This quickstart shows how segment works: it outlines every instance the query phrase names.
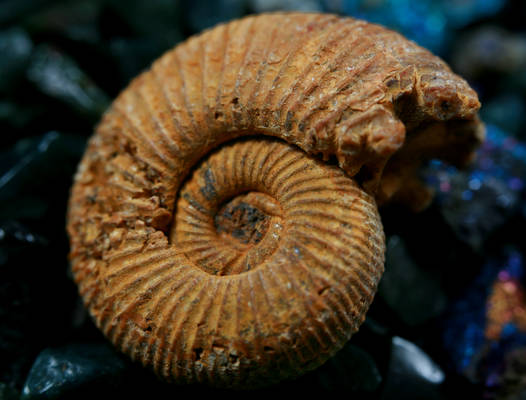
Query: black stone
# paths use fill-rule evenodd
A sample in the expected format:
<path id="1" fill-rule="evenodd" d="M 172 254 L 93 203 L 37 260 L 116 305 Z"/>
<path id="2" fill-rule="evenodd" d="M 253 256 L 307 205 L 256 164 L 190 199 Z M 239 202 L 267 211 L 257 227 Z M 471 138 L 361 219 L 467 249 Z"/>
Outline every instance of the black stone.
<path id="1" fill-rule="evenodd" d="M 508 187 L 504 179 L 489 177 L 483 181 L 481 188 L 472 192 L 470 200 L 466 200 L 464 194 L 469 191 L 469 174 L 460 171 L 452 180 L 452 191 L 443 201 L 441 205 L 441 211 L 446 221 L 460 240 L 470 245 L 476 252 L 482 252 L 486 240 L 490 237 L 491 233 L 505 224 L 519 209 L 521 204 L 520 194 Z"/>
<path id="2" fill-rule="evenodd" d="M 523 97 L 520 93 L 514 93 L 510 88 L 508 90 L 486 102 L 481 110 L 481 118 L 487 123 L 492 123 L 496 125 L 517 137 L 524 137 L 523 127 L 524 127 L 526 120 L 526 103 Z"/>
<path id="3" fill-rule="evenodd" d="M 84 42 L 94 44 L 100 42 L 101 36 L 96 22 L 102 5 L 105 0 L 78 0 L 76 1 L 56 1 L 48 7 L 40 9 L 33 13 L 24 20 L 24 27 L 34 35 L 46 36 L 54 40 L 63 42 L 64 37 L 77 43 Z"/>
<path id="4" fill-rule="evenodd" d="M 364 350 L 348 342 L 344 347 L 323 365 L 312 374 L 312 378 L 319 388 L 326 391 L 345 391 L 348 395 L 369 394 L 374 393 L 379 387 L 382 381 L 382 377 L 378 368 L 373 358 Z M 308 376 L 307 379 L 312 379 Z"/>
<path id="5" fill-rule="evenodd" d="M 71 344 L 57 348 L 49 348 L 41 352 L 35 361 L 25 383 L 22 394 L 22 399 L 29 399 L 85 398 L 102 393 L 108 388 L 114 388 L 119 386 L 119 381 L 124 375 L 128 367 L 127 361 L 111 347 L 107 343 L 95 344 Z"/>
<path id="6" fill-rule="evenodd" d="M 24 17 L 33 12 L 46 5 L 51 4 L 57 0 L 2 0 L 0 8 L 0 26 Z"/>
<path id="7" fill-rule="evenodd" d="M 18 400 L 20 397 L 19 393 L 13 388 L 11 387 L 7 384 L 3 382 L 0 382 L 0 399 L 3 400 Z"/>
<path id="8" fill-rule="evenodd" d="M 437 199 L 425 210 L 416 214 L 399 206 L 387 206 L 380 210 L 387 238 L 394 236 L 400 236 L 409 255 L 419 268 L 425 271 L 427 276 L 431 277 L 439 283 L 441 288 L 448 297 L 454 297 L 459 296 L 477 275 L 484 264 L 484 258 L 482 253 L 475 251 L 473 247 L 458 237 L 453 229 L 445 219 L 442 210 L 442 205 Z M 391 317 L 387 311 L 380 319 L 378 315 L 376 319 L 385 324 L 384 317 Z M 383 300 L 383 296 L 377 296 L 377 300 Z M 374 301 L 372 307 L 376 306 Z M 398 317 L 396 313 L 391 314 Z"/>
<path id="9" fill-rule="evenodd" d="M 31 40 L 24 30 L 17 28 L 13 28 L 6 31 L 0 31 L 0 94 L 7 93 L 13 89 L 24 75 L 25 68 L 28 64 L 33 45 Z"/>
<path id="10" fill-rule="evenodd" d="M 121 0 L 107 0 L 100 19 L 101 35 L 110 39 L 100 44 L 106 47 L 108 54 L 112 59 L 119 72 L 120 84 L 122 89 L 132 79 L 166 51 L 174 47 L 183 37 L 182 33 L 181 14 L 179 2 L 163 0 L 153 0 L 149 1 L 135 0 L 127 1 L 124 8 Z"/>
<path id="11" fill-rule="evenodd" d="M 378 397 L 382 382 L 382 376 L 374 358 L 367 350 L 356 345 L 353 338 L 339 351 L 322 365 L 316 369 L 301 376 L 295 380 L 283 381 L 272 386 L 257 390 L 251 393 L 262 395 L 274 395 L 278 393 L 282 396 L 308 396 L 314 393 L 328 393 L 337 394 L 344 393 L 353 399 L 374 399 Z M 203 391 L 204 387 L 196 388 Z M 228 392 L 231 396 L 233 391 Z"/>
<path id="12" fill-rule="evenodd" d="M 497 383 L 493 389 L 495 393 L 491 393 L 497 398 L 502 399 L 513 399 L 522 400 L 526 399 L 526 347 L 520 347 L 511 351 L 506 355 L 504 365 L 500 374 L 497 379 Z"/>
<path id="13" fill-rule="evenodd" d="M 277 11 L 290 11 L 313 12 L 319 12 L 323 11 L 322 1 L 316 0 L 248 0 L 248 5 L 251 12 L 258 13 Z"/>
<path id="14" fill-rule="evenodd" d="M 5 221 L 0 221 L 0 268 L 7 263 L 14 253 L 18 253 L 26 251 L 29 249 L 33 250 L 44 246 L 48 243 L 47 239 L 33 232 L 26 226 L 15 220 L 7 220 Z"/>
<path id="15" fill-rule="evenodd" d="M 61 102 L 80 115 L 94 121 L 98 120 L 103 111 L 109 106 L 109 99 L 105 93 L 80 69 L 76 62 L 53 46 L 42 44 L 36 48 L 27 71 L 27 78 L 44 94 Z"/>
<path id="16" fill-rule="evenodd" d="M 398 236 L 391 236 L 387 242 L 385 272 L 380 282 L 378 294 L 397 314 L 406 324 L 412 326 L 421 324 L 441 314 L 445 308 L 447 299 L 436 278 L 427 270 L 420 268 L 415 262 L 407 250 L 404 240 Z"/>
<path id="17" fill-rule="evenodd" d="M 41 218 L 51 210 L 55 211 L 56 201 L 60 198 L 60 203 L 65 204 L 69 187 L 79 159 L 85 146 L 85 139 L 71 135 L 54 132 L 50 132 L 37 138 L 25 139 L 20 141 L 8 151 L 0 155 L 0 219 L 18 219 L 23 218 L 36 220 Z M 63 219 L 64 215 L 57 217 Z"/>
<path id="18" fill-rule="evenodd" d="M 358 347 L 367 352 L 373 359 L 381 376 L 385 378 L 389 365 L 391 349 L 392 333 L 390 329 L 373 318 L 371 314 L 370 309 L 364 322 L 359 329 L 351 338 L 350 343 Z M 374 301 L 373 305 L 378 301 Z"/>
<path id="19" fill-rule="evenodd" d="M 15 101 L 5 100 L 7 101 L 0 101 L 0 124 L 5 125 L 10 128 L 19 129 L 23 128 L 36 116 L 41 113 L 41 107 L 28 107 Z M 1 142 L 9 142 L 11 138 L 7 137 L 2 137 Z"/>
<path id="20" fill-rule="evenodd" d="M 246 10 L 246 5 L 244 0 L 219 0 L 211 2 L 206 0 L 183 0 L 182 9 L 186 9 L 186 21 L 191 32 L 198 32 L 216 25 L 221 22 L 226 22 L 242 16 Z"/>
<path id="21" fill-rule="evenodd" d="M 181 39 L 180 26 L 180 7 L 177 1 L 163 0 L 150 0 L 146 2 L 142 0 L 127 0 L 124 8 L 121 0 L 106 0 L 106 3 L 113 15 L 122 20 L 119 22 L 126 24 L 126 28 L 122 27 L 120 31 L 114 32 L 116 36 L 127 37 L 147 37 L 151 42 L 157 40 L 173 43 Z M 107 29 L 115 29 L 115 27 L 111 28 Z"/>
<path id="22" fill-rule="evenodd" d="M 73 175 L 84 146 L 85 139 L 56 132 L 51 132 L 42 136 L 20 140 L 16 145 L 0 154 L 0 271 L 2 275 L 0 282 L 0 355 L 0 381 L 6 381 L 20 388 L 35 356 L 45 346 L 56 345 L 70 334 L 72 327 L 71 316 L 78 291 L 67 275 L 67 257 L 68 249 L 65 231 L 65 212 L 67 198 Z"/>
<path id="23" fill-rule="evenodd" d="M 176 40 L 171 41 L 159 44 L 153 42 L 147 38 L 125 38 L 117 37 L 108 41 L 107 48 L 109 55 L 113 58 L 120 80 L 121 89 L 123 89 L 129 82 L 132 79 L 145 69 L 149 67 L 151 63 L 165 51 L 173 47 L 177 44 Z"/>
<path id="24" fill-rule="evenodd" d="M 384 400 L 397 400 L 401 399 L 408 400 L 428 400 L 441 399 L 441 384 L 444 382 L 445 374 L 439 366 L 420 348 L 414 344 L 396 335 L 392 340 L 391 357 L 388 371 L 385 381 L 382 398 Z"/>

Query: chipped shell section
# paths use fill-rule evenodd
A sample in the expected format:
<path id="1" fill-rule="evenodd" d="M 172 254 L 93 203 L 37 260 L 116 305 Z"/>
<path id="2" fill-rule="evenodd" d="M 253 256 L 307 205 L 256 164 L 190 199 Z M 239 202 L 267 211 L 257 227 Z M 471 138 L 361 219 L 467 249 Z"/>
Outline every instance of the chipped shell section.
<path id="1" fill-rule="evenodd" d="M 82 297 L 97 325 L 117 347 L 171 382 L 202 383 L 222 387 L 256 387 L 291 378 L 316 367 L 342 347 L 364 319 L 383 271 L 384 237 L 376 205 L 395 198 L 418 210 L 430 197 L 414 175 L 422 160 L 438 156 L 460 165 L 468 161 L 484 133 L 476 114 L 480 105 L 474 91 L 441 60 L 396 33 L 362 21 L 321 14 L 271 14 L 245 18 L 208 30 L 167 52 L 123 91 L 104 115 L 79 166 L 69 202 L 68 217 L 72 269 Z"/>

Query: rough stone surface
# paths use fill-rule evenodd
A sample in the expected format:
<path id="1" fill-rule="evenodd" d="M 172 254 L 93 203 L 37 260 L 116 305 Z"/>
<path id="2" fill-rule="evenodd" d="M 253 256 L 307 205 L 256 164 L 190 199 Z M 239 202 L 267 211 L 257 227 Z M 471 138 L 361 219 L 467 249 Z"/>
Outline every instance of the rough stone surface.
<path id="1" fill-rule="evenodd" d="M 395 335 L 392 340 L 392 344 L 391 359 L 389 367 L 388 377 L 385 383 L 383 399 L 437 399 L 441 399 L 440 390 L 440 385 L 444 382 L 445 374 L 437 364 L 420 348 L 413 343 Z"/>
<path id="2" fill-rule="evenodd" d="M 71 344 L 63 347 L 43 350 L 34 362 L 23 389 L 22 399 L 45 399 L 74 398 L 78 396 L 85 398 L 87 393 L 97 393 L 105 388 L 117 385 L 118 380 L 127 368 L 127 363 L 109 346 L 105 344 Z"/>

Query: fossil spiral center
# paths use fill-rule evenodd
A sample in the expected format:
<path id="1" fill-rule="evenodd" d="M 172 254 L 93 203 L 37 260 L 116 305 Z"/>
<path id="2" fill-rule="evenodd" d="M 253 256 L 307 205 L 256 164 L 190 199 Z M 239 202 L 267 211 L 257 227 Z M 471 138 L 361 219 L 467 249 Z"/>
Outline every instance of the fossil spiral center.
<path id="1" fill-rule="evenodd" d="M 252 270 L 262 264 L 276 250 L 284 228 L 284 219 L 282 207 L 276 196 L 276 189 L 272 184 L 272 169 L 266 167 L 273 148 L 272 141 L 259 141 L 261 149 L 255 153 L 254 142 L 250 141 L 236 143 L 224 146 L 201 162 L 180 190 L 171 240 L 187 257 L 195 266 L 208 273 L 215 275 L 236 275 Z"/>
<path id="2" fill-rule="evenodd" d="M 272 217 L 279 215 L 279 204 L 272 197 L 260 192 L 248 192 L 250 193 L 238 196 L 229 201 L 219 210 L 214 219 L 216 230 L 220 237 L 225 241 L 236 241 L 243 245 L 253 245 L 260 242 L 268 230 Z"/>

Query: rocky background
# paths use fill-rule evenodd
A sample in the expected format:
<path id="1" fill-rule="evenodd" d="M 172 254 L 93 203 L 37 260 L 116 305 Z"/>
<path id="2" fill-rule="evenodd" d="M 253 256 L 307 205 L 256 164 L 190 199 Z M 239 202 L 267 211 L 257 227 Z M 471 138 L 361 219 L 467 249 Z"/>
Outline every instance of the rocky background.
<path id="1" fill-rule="evenodd" d="M 464 76 L 478 92 L 483 105 L 481 115 L 487 126 L 487 138 L 473 166 L 463 172 L 434 161 L 421 173 L 437 193 L 433 205 L 418 215 L 391 206 L 381 211 L 387 238 L 387 264 L 379 291 L 363 327 L 333 360 L 301 379 L 264 390 L 266 394 L 280 393 L 299 396 L 317 391 L 339 391 L 354 399 L 526 399 L 526 278 L 525 274 L 526 226 L 526 130 L 526 2 L 498 0 L 124 0 L 62 1 L 40 0 L 2 0 L 0 10 L 0 399 L 76 399 L 96 396 L 157 397 L 218 393 L 197 387 L 178 387 L 160 383 L 153 375 L 115 352 L 94 326 L 84 310 L 68 271 L 65 211 L 71 179 L 88 138 L 105 107 L 131 79 L 167 49 L 192 34 L 221 22 L 251 13 L 278 10 L 325 11 L 362 18 L 391 27 L 443 57 L 455 71 Z"/>

